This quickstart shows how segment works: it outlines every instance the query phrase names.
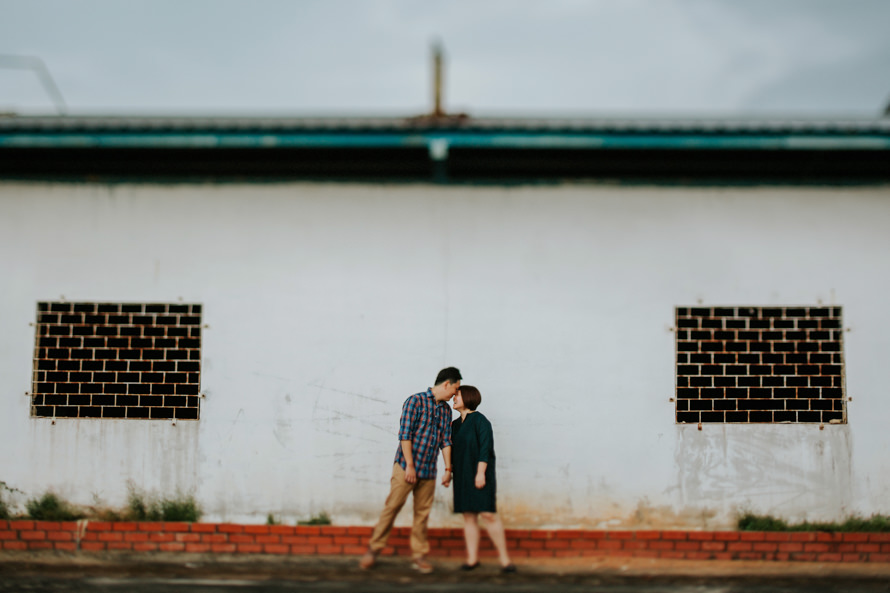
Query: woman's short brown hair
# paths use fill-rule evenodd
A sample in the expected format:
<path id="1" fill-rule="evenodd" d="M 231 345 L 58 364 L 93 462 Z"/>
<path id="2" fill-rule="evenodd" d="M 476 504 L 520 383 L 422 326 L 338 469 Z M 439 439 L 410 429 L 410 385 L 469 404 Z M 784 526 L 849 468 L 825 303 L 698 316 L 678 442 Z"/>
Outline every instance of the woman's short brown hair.
<path id="1" fill-rule="evenodd" d="M 476 387 L 468 385 L 462 385 L 459 390 L 464 406 L 471 411 L 475 411 L 478 406 L 481 402 L 481 394 Z"/>

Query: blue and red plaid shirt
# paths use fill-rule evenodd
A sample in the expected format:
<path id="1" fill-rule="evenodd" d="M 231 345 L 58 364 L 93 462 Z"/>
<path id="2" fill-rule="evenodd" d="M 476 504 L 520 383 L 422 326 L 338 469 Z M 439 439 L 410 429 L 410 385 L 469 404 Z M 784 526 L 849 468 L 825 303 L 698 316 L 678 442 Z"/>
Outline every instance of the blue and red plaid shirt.
<path id="1" fill-rule="evenodd" d="M 437 402 L 431 389 L 427 391 L 415 394 L 407 398 L 403 405 L 399 429 L 399 441 L 412 441 L 412 455 L 418 479 L 435 479 L 437 472 L 436 465 L 439 449 L 452 446 L 451 435 L 451 424 L 452 414 L 450 406 L 445 402 Z M 406 470 L 406 462 L 400 443 L 395 458 L 395 463 L 399 463 L 402 468 Z"/>

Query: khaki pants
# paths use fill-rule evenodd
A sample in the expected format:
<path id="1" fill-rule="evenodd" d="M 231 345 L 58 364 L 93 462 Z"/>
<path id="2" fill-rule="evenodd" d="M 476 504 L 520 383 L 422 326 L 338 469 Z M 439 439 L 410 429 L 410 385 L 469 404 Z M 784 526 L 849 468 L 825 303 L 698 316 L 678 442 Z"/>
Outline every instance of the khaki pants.
<path id="1" fill-rule="evenodd" d="M 405 472 L 398 463 L 394 463 L 391 481 L 391 489 L 385 503 L 384 509 L 377 524 L 374 529 L 368 546 L 374 553 L 378 553 L 385 547 L 395 519 L 405 503 L 409 494 L 413 492 L 414 515 L 410 543 L 413 557 L 423 557 L 429 553 L 429 545 L 427 539 L 427 525 L 434 498 L 435 488 L 435 479 L 418 479 L 414 484 L 410 484 L 405 481 Z"/>

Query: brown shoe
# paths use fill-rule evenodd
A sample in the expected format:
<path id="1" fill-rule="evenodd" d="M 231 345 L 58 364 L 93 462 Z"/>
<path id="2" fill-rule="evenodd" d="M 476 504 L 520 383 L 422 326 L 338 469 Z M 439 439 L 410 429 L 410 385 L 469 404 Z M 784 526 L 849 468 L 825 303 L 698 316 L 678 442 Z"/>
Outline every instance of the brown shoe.
<path id="1" fill-rule="evenodd" d="M 373 551 L 369 549 L 360 559 L 359 567 L 363 570 L 369 570 L 376 565 L 376 560 L 377 554 Z"/>
<path id="2" fill-rule="evenodd" d="M 434 568 L 432 564 L 428 562 L 425 558 L 421 557 L 416 557 L 413 561 L 412 567 L 419 572 L 423 574 L 429 574 L 433 572 Z"/>

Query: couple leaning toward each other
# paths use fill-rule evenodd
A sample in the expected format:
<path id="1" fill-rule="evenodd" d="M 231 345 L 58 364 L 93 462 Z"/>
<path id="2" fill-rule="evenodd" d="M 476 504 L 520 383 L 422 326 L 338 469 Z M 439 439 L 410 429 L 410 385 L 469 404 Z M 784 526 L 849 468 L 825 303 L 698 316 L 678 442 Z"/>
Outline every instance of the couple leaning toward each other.
<path id="1" fill-rule="evenodd" d="M 507 551 L 504 529 L 496 510 L 496 475 L 492 428 L 490 422 L 476 410 L 481 401 L 481 393 L 474 387 L 460 385 L 462 378 L 458 368 L 450 367 L 439 372 L 433 387 L 409 397 L 403 404 L 399 427 L 399 444 L 394 461 L 389 493 L 379 520 L 372 533 L 368 550 L 361 559 L 360 568 L 371 569 L 388 539 L 395 519 L 409 495 L 413 493 L 414 513 L 410 542 L 414 568 L 423 573 L 432 572 L 433 567 L 428 560 L 427 524 L 434 498 L 438 454 L 441 449 L 445 467 L 442 483 L 446 487 L 454 480 L 454 512 L 463 514 L 467 559 L 460 569 L 471 570 L 479 565 L 480 517 L 497 550 L 502 572 L 516 572 Z M 447 402 L 453 398 L 454 408 L 461 416 L 452 422 L 452 412 Z"/>

